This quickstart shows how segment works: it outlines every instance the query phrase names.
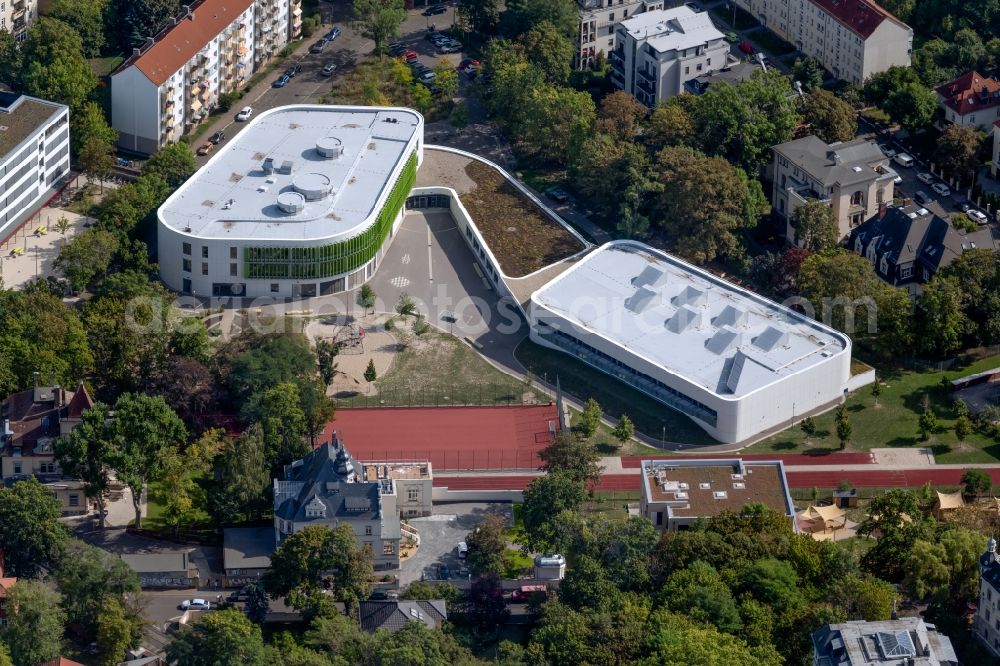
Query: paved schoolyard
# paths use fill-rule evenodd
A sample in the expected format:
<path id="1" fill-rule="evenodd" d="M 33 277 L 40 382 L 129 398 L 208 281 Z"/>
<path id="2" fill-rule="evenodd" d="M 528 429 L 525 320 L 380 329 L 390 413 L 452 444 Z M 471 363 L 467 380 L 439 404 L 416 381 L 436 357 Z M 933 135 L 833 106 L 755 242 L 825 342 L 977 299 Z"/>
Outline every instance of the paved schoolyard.
<path id="1" fill-rule="evenodd" d="M 400 587 L 404 587 L 417 580 L 438 580 L 439 565 L 444 564 L 450 566 L 452 579 L 469 576 L 469 572 L 457 555 L 457 544 L 465 539 L 469 532 L 490 512 L 497 512 L 512 520 L 512 509 L 510 504 L 496 503 L 461 503 L 445 504 L 437 503 L 431 516 L 408 519 L 408 523 L 420 533 L 421 544 L 416 553 L 401 564 L 399 576 Z"/>

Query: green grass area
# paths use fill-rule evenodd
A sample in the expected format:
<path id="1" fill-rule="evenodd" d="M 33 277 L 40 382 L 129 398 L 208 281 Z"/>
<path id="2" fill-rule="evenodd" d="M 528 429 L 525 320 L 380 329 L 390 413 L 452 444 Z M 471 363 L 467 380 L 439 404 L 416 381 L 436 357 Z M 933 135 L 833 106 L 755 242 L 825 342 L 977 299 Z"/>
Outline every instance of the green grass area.
<path id="1" fill-rule="evenodd" d="M 520 550 L 515 548 L 506 548 L 501 555 L 503 566 L 503 570 L 502 577 L 508 579 L 515 579 L 531 571 L 535 561 L 531 555 L 522 554 Z"/>
<path id="2" fill-rule="evenodd" d="M 847 451 L 864 451 L 879 447 L 931 447 L 939 464 L 992 463 L 1000 459 L 1000 444 L 990 438 L 975 432 L 959 443 L 954 433 L 953 396 L 941 387 L 942 378 L 952 379 L 1000 366 L 1000 357 L 992 357 L 975 362 L 963 368 L 944 372 L 922 372 L 880 369 L 882 391 L 877 408 L 868 386 L 849 396 L 846 404 L 853 427 L 853 433 Z M 796 426 L 745 449 L 743 453 L 786 453 L 808 451 L 821 452 L 839 449 L 834 422 L 834 415 L 832 411 L 814 418 L 818 430 L 815 435 L 806 439 L 800 428 Z M 938 430 L 925 442 L 919 439 L 918 421 L 924 407 L 925 396 L 939 420 Z"/>
<path id="3" fill-rule="evenodd" d="M 586 500 L 581 509 L 583 513 L 592 516 L 600 515 L 609 519 L 625 521 L 627 516 L 626 504 L 635 504 L 640 502 L 640 493 L 636 491 L 614 491 L 612 492 L 596 492 Z"/>
<path id="4" fill-rule="evenodd" d="M 161 535 L 167 538 L 176 538 L 187 540 L 210 542 L 216 537 L 211 517 L 205 509 L 205 495 L 208 485 L 211 481 L 211 474 L 203 474 L 193 478 L 198 487 L 194 501 L 194 506 L 188 526 L 183 527 L 176 531 L 165 523 L 164 514 L 168 492 L 163 483 L 159 482 L 150 482 L 147 487 L 147 512 L 142 522 L 143 530 Z"/>
<path id="5" fill-rule="evenodd" d="M 567 354 L 538 345 L 526 339 L 517 348 L 516 355 L 520 362 L 536 376 L 552 384 L 559 378 L 564 393 L 581 401 L 592 397 L 600 403 L 606 414 L 617 417 L 626 413 L 633 421 L 637 431 L 655 439 L 697 445 L 718 444 L 710 436 L 690 419 L 646 395 L 574 358 Z"/>
<path id="6" fill-rule="evenodd" d="M 396 330 L 402 349 L 395 357 L 387 374 L 375 382 L 372 392 L 335 396 L 338 404 L 345 407 L 432 405 L 497 405 L 520 404 L 532 401 L 548 402 L 548 396 L 529 388 L 522 379 L 516 378 L 498 370 L 457 338 L 432 329 L 420 336 Z"/>
<path id="7" fill-rule="evenodd" d="M 613 428 L 602 421 L 593 435 L 588 439 L 596 448 L 602 456 L 663 455 L 664 451 L 655 447 L 649 446 L 635 439 L 631 440 L 624 445 L 620 445 L 619 441 L 614 437 Z M 571 426 L 579 423 L 582 415 L 581 411 L 569 406 Z"/>

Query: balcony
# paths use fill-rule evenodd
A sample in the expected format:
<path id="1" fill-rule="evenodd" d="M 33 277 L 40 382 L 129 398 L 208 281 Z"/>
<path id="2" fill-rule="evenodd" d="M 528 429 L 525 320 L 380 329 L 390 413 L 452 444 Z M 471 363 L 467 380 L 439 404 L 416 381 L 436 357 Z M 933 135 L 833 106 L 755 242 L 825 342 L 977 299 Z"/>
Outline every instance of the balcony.
<path id="1" fill-rule="evenodd" d="M 624 75 L 621 69 L 613 68 L 611 71 L 611 76 L 612 82 L 621 87 L 624 87 Z"/>
<path id="2" fill-rule="evenodd" d="M 620 67 L 624 65 L 624 54 L 623 50 L 619 49 L 615 49 L 609 53 L 609 60 L 612 66 L 618 66 Z"/>
<path id="3" fill-rule="evenodd" d="M 636 84 L 639 89 L 654 97 L 655 98 L 656 91 L 655 88 L 655 84 L 646 79 L 637 76 L 636 80 Z"/>
<path id="4" fill-rule="evenodd" d="M 655 84 L 656 80 L 655 73 L 644 69 L 638 69 L 637 72 L 638 76 L 646 81 L 651 84 Z"/>

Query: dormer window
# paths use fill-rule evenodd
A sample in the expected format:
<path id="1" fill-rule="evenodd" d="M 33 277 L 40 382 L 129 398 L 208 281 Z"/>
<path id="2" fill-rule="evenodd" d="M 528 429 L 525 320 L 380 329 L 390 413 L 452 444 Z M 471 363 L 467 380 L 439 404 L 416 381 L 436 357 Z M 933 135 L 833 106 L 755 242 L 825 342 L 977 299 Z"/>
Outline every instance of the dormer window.
<path id="1" fill-rule="evenodd" d="M 305 514 L 307 518 L 324 518 L 326 513 L 326 506 L 319 498 L 314 496 L 306 505 L 305 510 Z"/>

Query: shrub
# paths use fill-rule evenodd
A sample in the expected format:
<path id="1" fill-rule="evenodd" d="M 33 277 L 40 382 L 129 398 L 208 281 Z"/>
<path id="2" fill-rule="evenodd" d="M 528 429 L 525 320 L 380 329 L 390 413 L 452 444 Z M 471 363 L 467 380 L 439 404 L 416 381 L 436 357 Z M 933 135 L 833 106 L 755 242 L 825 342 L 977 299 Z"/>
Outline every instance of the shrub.
<path id="1" fill-rule="evenodd" d="M 231 91 L 220 95 L 218 99 L 218 107 L 221 112 L 228 112 L 238 100 L 242 98 L 243 93 L 236 91 Z"/>
<path id="2" fill-rule="evenodd" d="M 977 230 L 977 224 L 966 214 L 962 212 L 956 212 L 950 216 L 950 223 L 956 230 L 969 232 L 973 232 Z"/>

